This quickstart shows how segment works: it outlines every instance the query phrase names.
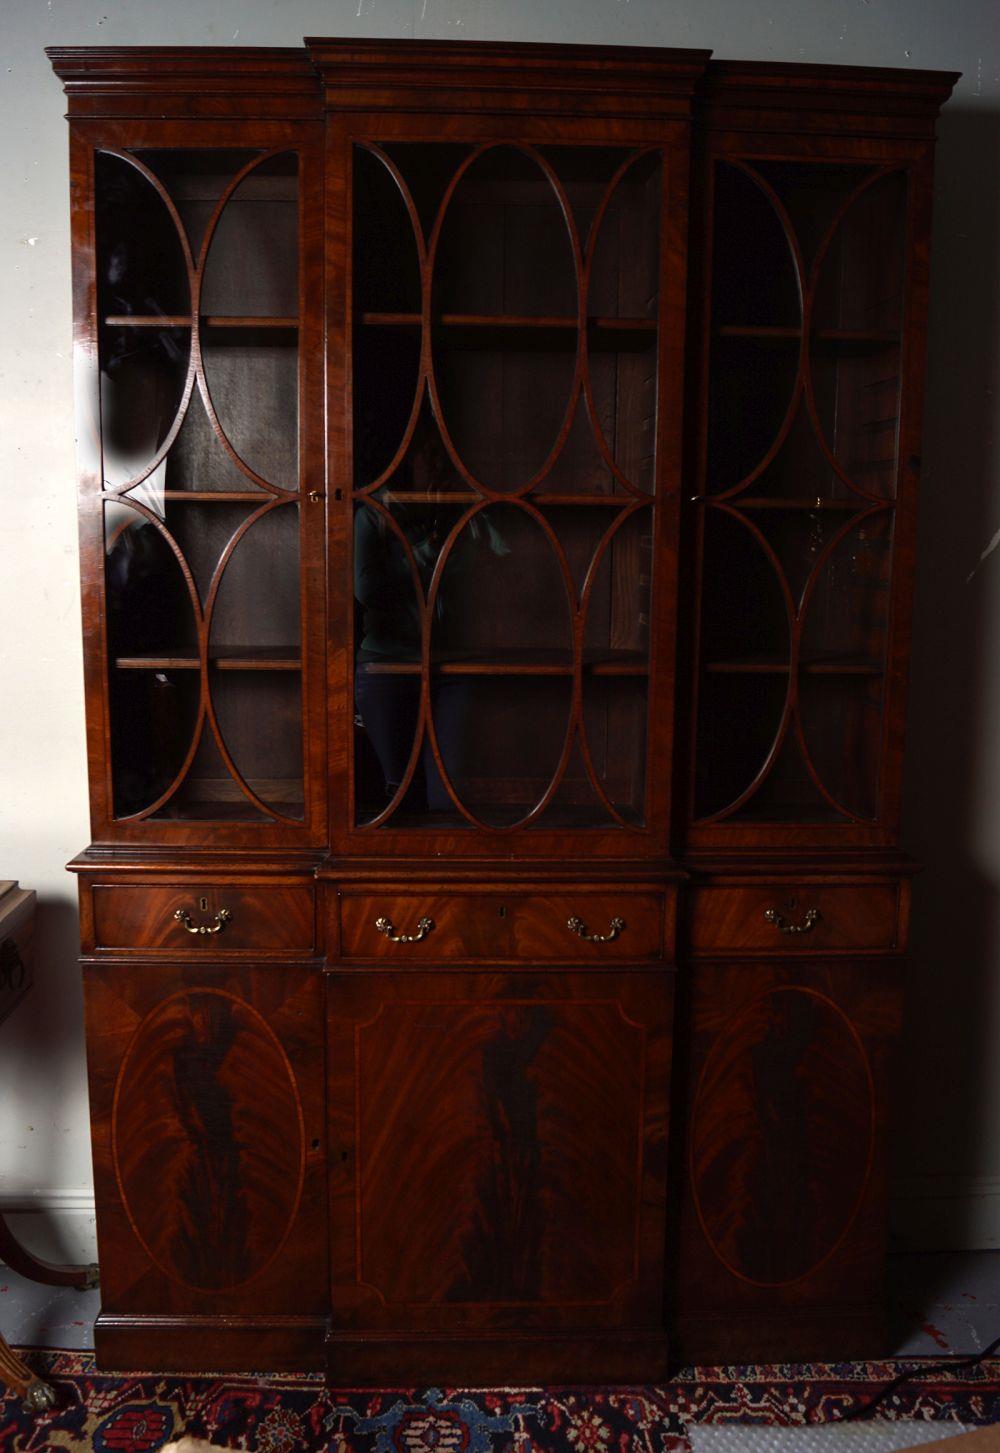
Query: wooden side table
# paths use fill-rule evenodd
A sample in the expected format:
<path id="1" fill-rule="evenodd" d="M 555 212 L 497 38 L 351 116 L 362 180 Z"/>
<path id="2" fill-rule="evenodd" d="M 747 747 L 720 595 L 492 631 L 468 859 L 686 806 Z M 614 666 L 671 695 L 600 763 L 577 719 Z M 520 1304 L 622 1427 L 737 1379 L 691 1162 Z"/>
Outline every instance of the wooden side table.
<path id="1" fill-rule="evenodd" d="M 29 991 L 33 981 L 32 956 L 36 894 L 21 889 L 15 881 L 0 881 L 0 1024 L 11 1014 Z M 97 1285 L 98 1266 L 64 1266 L 41 1260 L 21 1246 L 0 1213 L 0 1260 L 18 1275 L 51 1286 L 87 1289 Z M 54 1405 L 55 1395 L 50 1385 L 36 1375 L 0 1334 L 0 1380 L 21 1395 L 26 1410 L 41 1411 Z"/>

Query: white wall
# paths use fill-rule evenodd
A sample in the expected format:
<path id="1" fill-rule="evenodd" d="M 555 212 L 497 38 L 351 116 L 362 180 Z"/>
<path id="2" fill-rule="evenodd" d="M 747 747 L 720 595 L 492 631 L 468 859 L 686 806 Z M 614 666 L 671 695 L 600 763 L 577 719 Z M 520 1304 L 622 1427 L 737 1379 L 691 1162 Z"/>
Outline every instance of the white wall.
<path id="1" fill-rule="evenodd" d="M 940 124 L 929 391 L 906 842 L 928 865 L 917 886 L 905 1070 L 899 1107 L 897 1224 L 901 1235 L 939 1245 L 1000 1243 L 1000 812 L 1000 547 L 998 440 L 998 180 L 1000 176 L 1000 31 L 995 0 L 547 0 L 128 0 L 5 0 L 0 57 L 0 277 L 3 283 L 0 346 L 0 878 L 15 876 L 40 894 L 39 964 L 34 995 L 0 1031 L 0 1206 L 22 1206 L 36 1198 L 59 1214 L 33 1220 L 32 1239 L 63 1227 L 66 1244 L 88 1243 L 89 1157 L 75 937 L 75 896 L 62 864 L 88 841 L 75 535 L 66 138 L 61 91 L 41 51 L 44 44 L 299 44 L 304 34 L 557 41 L 711 47 L 717 56 L 956 69 L 966 73 Z"/>

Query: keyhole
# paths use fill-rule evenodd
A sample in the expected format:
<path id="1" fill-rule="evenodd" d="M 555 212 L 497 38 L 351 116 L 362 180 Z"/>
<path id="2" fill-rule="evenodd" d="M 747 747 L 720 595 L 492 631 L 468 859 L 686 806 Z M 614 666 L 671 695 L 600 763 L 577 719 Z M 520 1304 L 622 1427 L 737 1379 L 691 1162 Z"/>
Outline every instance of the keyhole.
<path id="1" fill-rule="evenodd" d="M 788 899 L 788 906 L 789 910 L 795 910 L 797 907 L 797 895 L 790 895 Z"/>
<path id="2" fill-rule="evenodd" d="M 199 907 L 202 912 L 206 912 L 208 909 L 208 902 L 207 897 L 203 896 L 199 900 Z"/>
<path id="3" fill-rule="evenodd" d="M 506 906 L 500 906 L 497 911 L 498 913 L 498 917 L 502 919 L 506 918 L 507 914 L 507 910 Z"/>

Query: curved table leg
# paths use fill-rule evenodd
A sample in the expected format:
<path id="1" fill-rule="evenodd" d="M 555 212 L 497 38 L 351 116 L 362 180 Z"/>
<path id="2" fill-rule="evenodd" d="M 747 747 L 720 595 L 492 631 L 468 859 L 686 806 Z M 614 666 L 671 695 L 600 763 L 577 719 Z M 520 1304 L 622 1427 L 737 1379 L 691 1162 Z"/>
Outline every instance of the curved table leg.
<path id="1" fill-rule="evenodd" d="M 0 1333 L 0 1382 L 5 1383 L 21 1396 L 23 1408 L 27 1412 L 39 1413 L 47 1410 L 55 1405 L 55 1393 L 49 1384 L 35 1375 L 17 1353 L 12 1350 Z"/>
<path id="2" fill-rule="evenodd" d="M 16 1273 L 30 1280 L 47 1285 L 85 1290 L 98 1286 L 98 1268 L 96 1264 L 76 1266 L 61 1265 L 45 1261 L 25 1249 L 14 1236 L 2 1215 L 0 1215 L 0 1260 Z"/>

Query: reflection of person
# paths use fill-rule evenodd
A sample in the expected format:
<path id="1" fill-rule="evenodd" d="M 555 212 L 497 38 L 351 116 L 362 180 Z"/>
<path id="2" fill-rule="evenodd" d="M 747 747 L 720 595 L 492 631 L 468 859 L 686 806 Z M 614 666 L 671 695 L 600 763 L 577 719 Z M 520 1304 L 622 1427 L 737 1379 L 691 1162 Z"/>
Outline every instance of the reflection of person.
<path id="1" fill-rule="evenodd" d="M 420 670 L 401 671 L 392 667 L 418 667 L 421 655 L 421 624 L 416 590 L 405 550 L 394 530 L 377 510 L 362 506 L 356 513 L 354 532 L 354 594 L 362 615 L 358 638 L 355 680 L 355 701 L 360 720 L 378 759 L 383 774 L 387 800 L 394 796 L 404 775 L 413 746 L 420 701 Z M 431 684 L 431 706 L 438 745 L 448 774 L 457 790 L 464 772 L 470 687 L 462 677 L 435 677 Z M 409 541 L 426 596 L 437 558 L 451 524 L 437 508 L 397 501 L 393 505 L 394 514 Z M 429 739 L 426 735 L 409 797 L 416 807 L 422 791 L 430 811 L 447 811 L 455 809 L 436 764 Z M 484 542 L 494 554 L 505 554 L 507 548 L 489 517 L 474 516 L 467 528 L 469 541 Z M 448 584 L 453 587 L 468 562 L 461 548 L 449 557 Z M 434 606 L 438 623 L 446 618 L 445 592 L 439 588 Z"/>
<path id="2" fill-rule="evenodd" d="M 364 506 L 356 513 L 354 537 L 354 594 L 364 616 L 357 649 L 355 702 L 362 723 L 378 759 L 385 782 L 386 800 L 392 799 L 403 779 L 413 745 L 420 700 L 420 675 L 383 669 L 390 666 L 419 663 L 421 644 L 420 618 L 413 579 L 403 546 L 382 515 Z M 459 774 L 464 721 L 464 683 L 454 679 L 434 683 L 432 705 L 439 746 L 450 776 Z M 435 511 L 406 510 L 408 535 L 426 591 L 443 537 Z M 435 762 L 429 739 L 425 737 L 421 759 L 427 808 L 444 812 L 454 807 Z M 419 799 L 420 789 L 416 776 L 410 795 Z"/>

